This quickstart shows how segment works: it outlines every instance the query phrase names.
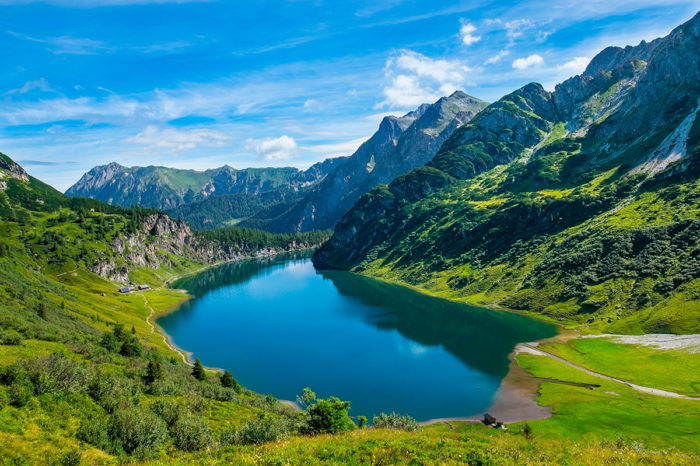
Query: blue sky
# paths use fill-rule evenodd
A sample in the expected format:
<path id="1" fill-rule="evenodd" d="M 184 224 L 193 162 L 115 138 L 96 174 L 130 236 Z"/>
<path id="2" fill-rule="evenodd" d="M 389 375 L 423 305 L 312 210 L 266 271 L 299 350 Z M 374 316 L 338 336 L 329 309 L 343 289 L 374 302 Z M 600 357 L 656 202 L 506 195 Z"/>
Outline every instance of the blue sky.
<path id="1" fill-rule="evenodd" d="M 607 45 L 632 45 L 664 35 L 699 11 L 700 1 L 491 1 L 443 2 L 432 0 L 308 1 L 28 0 L 0 0 L 0 150 L 22 163 L 30 173 L 63 191 L 94 165 L 116 161 L 125 165 L 157 165 L 202 169 L 228 164 L 239 169 L 250 166 L 307 166 L 326 157 L 350 153 L 375 130 L 382 115 L 402 113 L 458 89 L 490 102 L 529 82 L 540 81 L 547 88 L 583 70 L 589 59 Z"/>

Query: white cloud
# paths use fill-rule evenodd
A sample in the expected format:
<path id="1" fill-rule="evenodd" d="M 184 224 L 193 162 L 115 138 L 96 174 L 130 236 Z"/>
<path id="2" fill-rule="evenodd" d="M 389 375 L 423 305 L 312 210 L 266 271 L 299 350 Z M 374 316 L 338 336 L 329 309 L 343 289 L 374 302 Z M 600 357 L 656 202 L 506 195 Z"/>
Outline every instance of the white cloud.
<path id="1" fill-rule="evenodd" d="M 514 69 L 518 69 L 523 70 L 535 66 L 539 66 L 544 64 L 544 60 L 539 54 L 533 54 L 523 58 L 519 58 L 513 61 L 512 66 Z"/>
<path id="2" fill-rule="evenodd" d="M 476 28 L 473 24 L 469 23 L 464 23 L 463 21 L 460 31 L 460 35 L 464 44 L 468 46 L 479 41 L 482 37 L 472 34 L 476 32 Z"/>
<path id="3" fill-rule="evenodd" d="M 385 100 L 378 104 L 376 108 L 382 107 L 407 108 L 434 101 L 442 96 L 450 94 L 464 85 L 469 68 L 457 60 L 433 59 L 413 51 L 403 50 L 398 57 L 394 57 L 387 60 L 385 68 L 385 77 L 390 80 L 390 84 L 384 87 Z"/>
<path id="4" fill-rule="evenodd" d="M 39 80 L 29 81 L 25 83 L 22 87 L 10 90 L 5 93 L 6 95 L 21 94 L 25 94 L 32 91 L 37 90 L 47 92 L 49 92 L 53 90 L 48 83 L 44 78 L 40 78 Z"/>
<path id="5" fill-rule="evenodd" d="M 292 159 L 296 155 L 298 148 L 296 141 L 293 138 L 286 135 L 283 135 L 277 138 L 268 138 L 260 140 L 249 139 L 247 146 L 255 151 L 264 161 L 284 161 Z"/>
<path id="6" fill-rule="evenodd" d="M 125 143 L 145 146 L 145 152 L 150 153 L 159 152 L 163 150 L 175 153 L 179 153 L 191 150 L 200 147 L 214 147 L 223 145 L 229 138 L 229 137 L 217 131 L 205 129 L 191 129 L 161 128 L 154 125 L 149 125 L 136 135 L 124 140 Z"/>
<path id="7" fill-rule="evenodd" d="M 572 59 L 562 64 L 557 66 L 558 71 L 559 70 L 571 72 L 577 74 L 583 72 L 587 66 L 591 59 L 587 57 L 575 57 Z"/>
<path id="8" fill-rule="evenodd" d="M 484 64 L 487 65 L 494 64 L 499 62 L 504 58 L 510 54 L 510 50 L 501 50 L 501 51 L 487 59 Z"/>

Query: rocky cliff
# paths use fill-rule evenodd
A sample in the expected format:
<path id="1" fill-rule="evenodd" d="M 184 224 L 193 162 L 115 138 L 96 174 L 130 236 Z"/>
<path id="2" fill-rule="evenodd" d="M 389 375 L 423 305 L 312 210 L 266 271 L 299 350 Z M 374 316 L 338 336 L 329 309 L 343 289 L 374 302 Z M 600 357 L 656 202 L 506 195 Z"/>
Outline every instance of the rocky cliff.
<path id="1" fill-rule="evenodd" d="M 246 223 L 251 226 L 259 226 L 272 231 L 291 232 L 333 228 L 336 223 L 360 196 L 379 184 L 388 182 L 400 175 L 431 160 L 442 144 L 458 127 L 474 118 L 487 104 L 458 90 L 448 97 L 444 97 L 432 104 L 424 105 L 400 118 L 385 117 L 374 135 L 368 140 L 346 161 L 340 165 L 306 195 L 281 214 L 262 211 Z"/>

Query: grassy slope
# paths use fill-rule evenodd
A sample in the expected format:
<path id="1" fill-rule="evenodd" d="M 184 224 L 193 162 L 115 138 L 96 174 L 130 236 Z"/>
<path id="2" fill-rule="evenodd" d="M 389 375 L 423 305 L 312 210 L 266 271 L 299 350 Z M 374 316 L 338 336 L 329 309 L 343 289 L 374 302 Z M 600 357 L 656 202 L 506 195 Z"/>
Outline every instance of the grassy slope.
<path id="1" fill-rule="evenodd" d="M 530 464 L 534 465 L 545 464 L 555 465 L 568 464 L 691 464 L 698 460 L 696 455 L 674 451 L 648 451 L 638 444 L 630 444 L 623 439 L 599 441 L 562 439 L 556 439 L 536 433 L 529 441 L 514 431 L 506 432 L 490 430 L 478 425 L 454 422 L 451 429 L 444 424 L 436 425 L 414 433 L 369 429 L 359 430 L 343 435 L 323 435 L 313 438 L 293 438 L 257 447 L 230 447 L 216 451 L 209 457 L 203 458 L 197 455 L 181 455 L 169 460 L 153 462 L 157 464 L 363 464 L 381 465 L 402 464 Z"/>
<path id="2" fill-rule="evenodd" d="M 55 353 L 63 354 L 81 367 L 96 371 L 104 377 L 114 377 L 117 386 L 134 384 L 138 389 L 135 398 L 126 391 L 118 401 L 120 407 L 133 404 L 147 411 L 157 402 L 167 400 L 189 406 L 206 419 L 214 435 L 252 419 L 264 410 L 283 414 L 284 408 L 247 391 L 229 401 L 219 401 L 209 393 L 218 385 L 212 375 L 208 382 L 196 382 L 188 375 L 190 370 L 165 344 L 160 335 L 152 333 L 147 319 L 151 312 L 149 305 L 157 312 L 170 308 L 185 298 L 182 294 L 160 287 L 175 276 L 199 270 L 203 266 L 183 258 L 174 258 L 171 267 L 158 270 L 137 267 L 131 271 L 133 280 L 149 283 L 157 289 L 123 296 L 117 292 L 117 286 L 85 270 L 85 261 L 91 258 L 89 250 L 109 250 L 106 243 L 121 228 L 128 228 L 128 220 L 116 213 L 92 212 L 79 222 L 69 209 L 44 212 L 22 209 L 14 205 L 14 213 L 21 221 L 0 221 L 0 267 L 0 325 L 3 341 L 9 336 L 20 335 L 20 344 L 0 344 L 0 359 L 3 367 L 15 362 Z M 414 463 L 469 461 L 490 463 L 573 463 L 605 460 L 632 463 L 693 462 L 686 452 L 643 452 L 635 443 L 605 439 L 582 443 L 561 437 L 567 426 L 537 429 L 535 439 L 528 441 L 513 432 L 505 434 L 474 426 L 461 425 L 454 431 L 446 431 L 444 426 L 427 428 L 415 433 L 375 430 L 356 431 L 345 435 L 289 438 L 279 443 L 259 446 L 217 448 L 191 453 L 182 453 L 169 438 L 151 460 L 162 464 L 228 462 L 261 463 Z M 0 386 L 0 456 L 4 461 L 18 463 L 70 462 L 77 454 L 86 463 L 112 463 L 119 459 L 100 449 L 77 438 L 78 431 L 85 422 L 109 418 L 109 406 L 80 387 L 72 392 L 51 391 L 31 397 L 24 406 L 13 405 L 13 386 Z M 128 331 L 133 326 L 136 337 L 144 347 L 146 357 L 128 357 L 105 350 L 99 343 L 103 335 L 112 331 L 115 323 L 122 323 Z M 164 390 L 151 394 L 141 382 L 147 359 L 160 360 L 166 373 Z M 676 445 L 669 437 L 651 447 Z M 44 317 L 38 313 L 41 302 L 44 306 Z M 574 421 L 564 415 L 565 424 Z"/>
<path id="3" fill-rule="evenodd" d="M 602 170 L 569 187 L 560 183 L 532 184 L 528 186 L 507 187 L 507 174 L 514 169 L 512 165 L 497 167 L 471 180 L 460 181 L 412 204 L 403 205 L 398 215 L 396 231 L 386 242 L 376 245 L 354 269 L 360 273 L 414 286 L 435 295 L 479 305 L 493 305 L 535 313 L 564 322 L 584 324 L 594 316 L 590 330 L 623 333 L 663 332 L 690 333 L 700 331 L 700 281 L 697 273 L 699 240 L 697 220 L 700 213 L 700 180 L 691 179 L 638 188 L 634 177 L 618 175 L 619 167 Z M 693 131 L 700 132 L 700 123 L 696 121 Z M 561 157 L 574 157 L 576 151 Z"/>
<path id="4" fill-rule="evenodd" d="M 633 390 L 622 384 L 611 382 L 589 375 L 546 357 L 527 354 L 517 355 L 517 362 L 535 376 L 565 381 L 601 385 L 592 389 L 556 383 L 545 383 L 541 385 L 538 403 L 553 407 L 553 417 L 546 420 L 529 422 L 536 434 L 541 436 L 596 441 L 618 437 L 643 445 L 647 448 L 656 449 L 673 447 L 683 451 L 700 452 L 700 402 L 693 400 L 681 400 L 643 394 Z M 685 365 L 681 362 L 669 365 L 664 379 L 670 381 L 678 371 L 685 371 Z M 624 360 L 617 360 L 617 364 L 624 364 Z"/>

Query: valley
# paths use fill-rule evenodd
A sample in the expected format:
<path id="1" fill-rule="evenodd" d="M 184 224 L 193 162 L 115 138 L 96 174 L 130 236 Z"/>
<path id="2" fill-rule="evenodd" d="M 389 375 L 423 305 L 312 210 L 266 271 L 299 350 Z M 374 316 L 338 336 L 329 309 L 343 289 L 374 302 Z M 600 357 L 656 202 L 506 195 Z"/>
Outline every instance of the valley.
<path id="1" fill-rule="evenodd" d="M 119 151 L 128 167 L 114 161 L 92 168 L 63 193 L 29 174 L 54 162 L 0 155 L 0 464 L 699 464 L 700 453 L 700 12 L 662 37 L 598 51 L 579 73 L 552 86 L 521 80 L 526 72 L 545 65 L 541 55 L 518 58 L 508 65 L 518 76 L 518 87 L 489 103 L 452 87 L 507 56 L 531 23 L 483 20 L 479 27 L 506 27 L 508 42 L 498 54 L 469 66 L 396 49 L 384 63 L 385 100 L 349 109 L 384 113 L 399 86 L 412 97 L 397 113 L 365 116 L 376 131 L 345 153 L 296 168 L 283 166 L 301 153 L 339 148 L 325 139 L 337 126 L 301 127 L 313 111 L 335 115 L 346 108 L 295 96 L 295 118 L 276 116 L 279 104 L 251 94 L 271 116 L 247 115 L 254 104 L 233 107 L 214 118 L 177 114 L 178 107 L 159 90 L 168 130 L 151 129 L 119 140 L 126 147 L 161 133 L 140 155 L 167 147 L 167 157 L 150 159 Z M 239 149 L 254 153 L 271 167 L 234 168 L 224 163 L 236 138 Z M 206 170 L 172 167 L 197 146 L 220 167 Z M 55 93 L 43 80 L 3 94 L 6 106 L 32 92 Z M 460 16 L 460 47 L 480 42 L 475 26 Z M 256 138 L 257 126 L 298 132 L 299 145 L 290 136 Z M 274 47 L 225 56 L 242 63 L 278 49 Z M 91 114 L 85 121 L 84 132 L 114 129 Z M 136 120 L 160 115 L 153 103 L 127 117 Z M 68 119 L 43 131 L 48 134 L 83 125 Z M 348 103 L 368 89 L 339 90 Z M 431 92 L 418 89 L 428 78 L 442 83 Z M 5 132 L 32 132 L 38 127 L 17 124 Z M 142 95 L 133 94 L 127 109 L 140 108 Z M 222 133 L 228 124 L 241 125 L 234 136 Z M 56 55 L 93 56 L 81 49 Z M 230 98 L 221 92 L 206 105 Z M 297 42 L 279 47 L 290 54 Z"/>

